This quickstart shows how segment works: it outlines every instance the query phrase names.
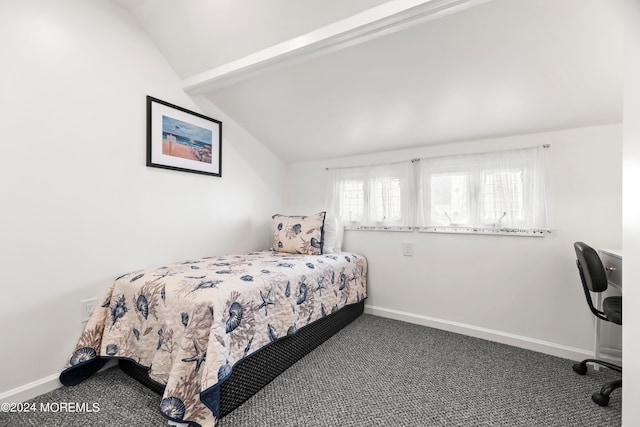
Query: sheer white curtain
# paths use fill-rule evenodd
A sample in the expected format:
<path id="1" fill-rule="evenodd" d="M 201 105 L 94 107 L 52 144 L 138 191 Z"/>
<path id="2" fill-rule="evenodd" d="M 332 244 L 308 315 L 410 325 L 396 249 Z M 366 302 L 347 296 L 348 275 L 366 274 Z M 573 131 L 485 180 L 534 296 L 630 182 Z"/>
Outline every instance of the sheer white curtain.
<path id="1" fill-rule="evenodd" d="M 355 228 L 399 228 L 412 226 L 415 208 L 415 197 L 413 165 L 411 161 L 397 163 L 349 168 L 337 168 L 328 170 L 328 182 L 326 198 L 327 213 L 341 219 L 345 226 Z"/>
<path id="2" fill-rule="evenodd" d="M 545 188 L 545 164 L 543 147 L 425 159 L 421 159 L 418 168 L 418 226 L 429 231 L 455 231 L 472 232 L 495 231 L 531 234 L 541 234 L 549 229 Z"/>

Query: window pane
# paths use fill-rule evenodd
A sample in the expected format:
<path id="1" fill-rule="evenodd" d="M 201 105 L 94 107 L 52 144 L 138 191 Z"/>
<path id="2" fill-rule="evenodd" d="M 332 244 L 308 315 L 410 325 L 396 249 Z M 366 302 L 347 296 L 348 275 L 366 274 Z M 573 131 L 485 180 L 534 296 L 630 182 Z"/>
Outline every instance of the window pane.
<path id="1" fill-rule="evenodd" d="M 523 171 L 520 169 L 508 169 L 510 170 L 492 171 L 485 172 L 483 192 L 484 206 L 484 219 L 486 223 L 491 223 L 497 226 L 500 220 L 508 216 L 511 221 L 521 221 L 523 218 L 524 210 Z"/>
<path id="2" fill-rule="evenodd" d="M 377 222 L 387 223 L 391 221 L 398 221 L 401 217 L 401 187 L 399 178 L 388 178 L 386 179 L 376 179 L 373 186 L 372 203 L 371 207 L 374 220 Z"/>
<path id="3" fill-rule="evenodd" d="M 430 178 L 430 204 L 431 222 L 448 225 L 465 224 L 469 222 L 469 208 L 468 175 L 463 173 L 448 173 L 446 174 L 432 174 Z"/>
<path id="4" fill-rule="evenodd" d="M 341 182 L 341 189 L 340 194 L 341 198 L 340 203 L 340 216 L 344 222 L 357 222 L 362 220 L 364 207 L 364 183 L 360 180 L 346 180 Z"/>

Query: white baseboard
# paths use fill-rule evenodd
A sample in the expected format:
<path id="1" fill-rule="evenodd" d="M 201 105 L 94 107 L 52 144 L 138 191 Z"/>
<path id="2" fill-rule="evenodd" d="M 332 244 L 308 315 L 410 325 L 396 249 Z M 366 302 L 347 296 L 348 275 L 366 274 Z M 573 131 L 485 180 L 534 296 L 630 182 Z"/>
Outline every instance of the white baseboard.
<path id="1" fill-rule="evenodd" d="M 64 386 L 59 381 L 60 372 L 46 377 L 4 392 L 0 394 L 0 403 L 18 403 L 26 401 Z M 117 359 L 110 359 L 100 371 L 111 368 L 117 364 Z"/>
<path id="2" fill-rule="evenodd" d="M 59 381 L 59 373 L 58 373 L 32 382 L 0 394 L 0 403 L 20 403 L 54 390 L 63 386 Z"/>
<path id="3" fill-rule="evenodd" d="M 535 351 L 555 356 L 572 360 L 580 360 L 593 357 L 593 351 L 567 346 L 551 342 L 504 332 L 452 321 L 414 314 L 396 310 L 373 306 L 365 304 L 364 313 L 430 327 L 488 340 Z"/>

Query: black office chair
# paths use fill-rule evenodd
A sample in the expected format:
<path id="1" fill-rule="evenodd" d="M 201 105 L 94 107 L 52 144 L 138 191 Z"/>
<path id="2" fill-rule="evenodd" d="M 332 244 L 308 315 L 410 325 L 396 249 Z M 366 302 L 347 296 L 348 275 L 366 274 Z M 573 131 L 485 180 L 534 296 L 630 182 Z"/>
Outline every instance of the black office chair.
<path id="1" fill-rule="evenodd" d="M 598 254 L 593 248 L 582 242 L 575 242 L 574 247 L 577 257 L 576 261 L 585 295 L 590 309 L 594 315 L 600 319 L 622 325 L 622 297 L 614 296 L 605 298 L 602 304 L 602 311 L 596 308 L 593 303 L 590 292 L 604 292 L 608 288 L 608 283 L 605 269 Z M 592 394 L 592 400 L 600 406 L 607 406 L 609 402 L 609 396 L 616 389 L 622 387 L 622 379 L 606 383 L 599 392 Z M 623 372 L 621 367 L 608 362 L 596 359 L 587 359 L 573 365 L 573 370 L 580 375 L 584 375 L 587 371 L 587 363 L 595 363 L 618 372 Z"/>

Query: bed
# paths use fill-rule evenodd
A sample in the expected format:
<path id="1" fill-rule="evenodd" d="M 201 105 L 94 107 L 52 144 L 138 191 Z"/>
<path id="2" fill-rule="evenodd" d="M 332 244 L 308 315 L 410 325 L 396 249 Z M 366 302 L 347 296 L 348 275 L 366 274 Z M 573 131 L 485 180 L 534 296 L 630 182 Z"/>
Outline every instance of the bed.
<path id="1" fill-rule="evenodd" d="M 292 224 L 281 224 L 275 219 L 274 243 L 276 247 L 290 236 L 299 238 L 309 254 L 293 253 L 274 250 L 189 260 L 125 274 L 114 280 L 89 320 L 60 378 L 64 386 L 77 384 L 97 371 L 110 359 L 119 359 L 124 370 L 161 393 L 160 411 L 168 420 L 193 426 L 214 426 L 220 418 L 242 403 L 282 371 L 361 313 L 366 293 L 367 261 L 362 255 L 349 252 L 322 253 L 311 241 L 309 227 L 291 228 Z"/>

